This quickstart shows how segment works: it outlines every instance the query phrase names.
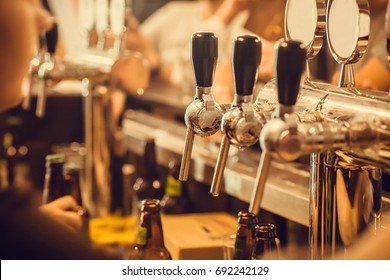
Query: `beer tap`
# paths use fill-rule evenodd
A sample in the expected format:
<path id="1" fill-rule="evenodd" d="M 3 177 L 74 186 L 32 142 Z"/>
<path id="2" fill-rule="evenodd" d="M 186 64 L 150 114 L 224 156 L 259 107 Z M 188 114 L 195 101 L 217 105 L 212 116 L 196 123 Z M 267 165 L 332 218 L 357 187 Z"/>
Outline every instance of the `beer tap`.
<path id="1" fill-rule="evenodd" d="M 274 110 L 274 119 L 265 125 L 261 131 L 260 140 L 262 148 L 267 146 L 269 138 L 263 136 L 268 134 L 272 137 L 272 133 L 277 130 L 275 126 L 283 126 L 291 124 L 288 129 L 294 136 L 297 132 L 295 122 L 290 121 L 294 106 L 297 99 L 300 87 L 301 77 L 305 66 L 306 56 L 306 52 L 304 47 L 300 41 L 288 41 L 284 40 L 279 43 L 276 55 L 276 63 L 275 68 L 277 88 L 279 106 Z M 253 191 L 249 207 L 249 211 L 256 214 L 259 213 L 261 203 L 266 181 L 271 163 L 271 153 L 263 148 L 255 181 L 255 187 Z M 294 153 L 293 149 L 297 148 L 297 141 L 296 137 L 290 137 L 286 146 L 284 147 Z M 283 142 L 284 139 L 279 140 Z"/>
<path id="2" fill-rule="evenodd" d="M 188 105 L 185 114 L 185 121 L 187 128 L 179 178 L 181 180 L 185 182 L 188 178 L 189 169 L 195 134 L 201 137 L 211 136 L 219 130 L 222 116 L 222 109 L 214 100 L 211 90 L 218 54 L 218 40 L 214 33 L 206 32 L 199 32 L 192 35 L 192 47 L 191 45 L 192 62 L 196 83 L 196 93 L 193 102 Z"/>
<path id="3" fill-rule="evenodd" d="M 130 13 L 131 12 L 131 8 L 130 4 L 127 8 L 126 1 L 124 0 L 111 0 L 110 3 L 110 23 L 111 29 L 115 37 L 115 39 L 113 49 L 114 55 L 119 55 L 120 53 L 124 35 L 126 30 L 125 25 L 125 17 L 126 13 Z"/>
<path id="4" fill-rule="evenodd" d="M 41 33 L 42 39 L 46 48 L 46 52 L 43 55 L 43 60 L 38 67 L 36 75 L 37 75 L 37 94 L 36 117 L 43 118 L 45 114 L 46 104 L 46 83 L 49 78 L 50 72 L 54 69 L 55 63 L 55 54 L 58 37 L 58 30 L 56 25 L 49 31 L 42 34 Z"/>
<path id="5" fill-rule="evenodd" d="M 98 36 L 97 49 L 101 51 L 105 49 L 106 42 L 106 38 L 108 26 L 108 0 L 101 0 L 95 5 L 96 9 L 96 15 L 95 20 L 96 18 L 95 26 Z"/>
<path id="6" fill-rule="evenodd" d="M 243 35 L 235 38 L 233 42 L 233 48 L 232 61 L 235 91 L 234 100 L 229 111 L 223 115 L 221 123 L 222 140 L 216 164 L 210 192 L 214 196 L 218 196 L 221 188 L 224 170 L 227 161 L 230 145 L 234 145 L 241 150 L 256 143 L 258 140 L 263 123 L 261 116 L 256 113 L 253 108 L 253 92 L 261 59 L 261 42 L 258 37 L 250 35 Z"/>

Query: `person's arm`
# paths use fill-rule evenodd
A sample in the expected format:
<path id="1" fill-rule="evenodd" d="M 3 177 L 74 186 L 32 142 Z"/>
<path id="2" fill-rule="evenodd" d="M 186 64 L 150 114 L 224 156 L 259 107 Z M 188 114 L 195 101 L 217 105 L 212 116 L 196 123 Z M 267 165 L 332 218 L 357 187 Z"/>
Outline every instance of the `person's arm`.
<path id="1" fill-rule="evenodd" d="M 40 196 L 34 192 L 22 190 L 15 188 L 0 192 L 0 226 L 2 230 L 0 232 L 0 258 L 4 260 L 9 259 L 25 259 L 23 260 L 38 259 L 42 260 L 51 259 L 112 259 L 119 258 L 119 255 L 108 254 L 103 248 L 93 247 L 87 237 L 70 229 L 57 221 L 39 209 Z"/>
<path id="2" fill-rule="evenodd" d="M 357 88 L 364 88 L 377 90 L 388 91 L 390 87 L 390 74 L 389 67 L 385 67 L 381 61 L 376 57 L 372 57 L 366 62 L 364 66 L 362 66 L 360 70 L 355 73 L 355 80 Z"/>

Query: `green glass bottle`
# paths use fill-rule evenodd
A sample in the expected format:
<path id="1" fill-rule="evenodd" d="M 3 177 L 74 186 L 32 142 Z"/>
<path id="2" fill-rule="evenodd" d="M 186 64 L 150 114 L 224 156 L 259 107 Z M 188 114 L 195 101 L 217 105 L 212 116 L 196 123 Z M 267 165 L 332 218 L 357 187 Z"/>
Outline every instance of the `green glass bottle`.
<path id="1" fill-rule="evenodd" d="M 156 199 L 146 199 L 142 201 L 142 202 L 137 239 L 135 245 L 131 247 L 128 259 L 133 260 L 170 260 L 172 259 L 171 255 L 165 246 L 164 241 L 163 232 L 160 213 L 160 201 Z"/>
<path id="2" fill-rule="evenodd" d="M 234 248 L 234 254 L 233 259 L 238 260 L 251 260 L 255 239 L 255 228 L 258 223 L 258 217 L 254 214 L 250 212 L 246 211 L 240 211 L 238 214 L 238 226 L 236 234 L 236 238 Z"/>
<path id="3" fill-rule="evenodd" d="M 178 159 L 171 158 L 168 164 L 169 171 L 166 180 L 165 193 L 160 203 L 163 214 L 181 214 L 188 213 L 192 212 L 192 208 L 191 201 L 188 194 L 188 190 L 186 182 L 179 181 L 179 174 L 180 168 Z"/>

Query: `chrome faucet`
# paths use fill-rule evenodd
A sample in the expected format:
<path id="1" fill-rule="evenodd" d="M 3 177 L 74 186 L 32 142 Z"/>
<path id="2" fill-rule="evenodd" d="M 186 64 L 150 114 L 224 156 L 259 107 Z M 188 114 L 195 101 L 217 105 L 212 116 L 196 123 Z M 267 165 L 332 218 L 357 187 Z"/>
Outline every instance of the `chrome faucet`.
<path id="1" fill-rule="evenodd" d="M 388 111 L 390 99 L 386 93 L 354 88 L 353 64 L 364 54 L 368 41 L 367 25 L 369 17 L 367 1 L 348 2 L 352 6 L 349 12 L 342 10 L 336 1 L 328 1 L 326 12 L 326 33 L 332 54 L 336 61 L 343 65 L 338 88 L 329 84 L 311 81 L 306 78 L 300 89 L 294 109 L 283 106 L 282 112 L 275 111 L 275 115 L 280 117 L 268 122 L 261 131 L 260 142 L 263 152 L 257 176 L 256 183 L 249 210 L 256 213 L 261 203 L 262 196 L 271 160 L 293 161 L 304 155 L 310 155 L 309 240 L 311 258 L 319 259 L 332 257 L 338 248 L 350 245 L 369 224 L 373 224 L 374 232 L 380 230 L 381 200 L 381 167 L 388 168 L 390 161 L 385 151 L 389 144 L 390 112 Z M 266 100 L 274 100 L 275 92 L 280 98 L 279 77 L 262 87 L 256 103 L 262 104 Z M 352 12 L 354 20 L 358 14 L 361 23 L 339 27 L 339 17 Z M 346 46 L 344 38 L 351 34 L 359 34 Z M 350 26 L 362 29 L 356 31 L 345 29 Z M 312 5 L 322 2 L 313 0 Z M 299 0 L 294 3 L 299 5 Z"/>
<path id="2" fill-rule="evenodd" d="M 50 79 L 50 74 L 53 70 L 55 66 L 55 53 L 57 44 L 58 36 L 58 30 L 56 25 L 50 30 L 41 32 L 39 39 L 39 48 L 36 57 L 31 60 L 30 65 L 30 88 L 22 103 L 22 108 L 26 110 L 30 109 L 31 103 L 31 98 L 32 90 L 35 86 L 37 95 L 36 116 L 40 118 L 43 118 L 45 114 L 46 104 L 46 84 L 48 79 Z"/>
<path id="3" fill-rule="evenodd" d="M 260 131 L 265 121 L 253 108 L 253 92 L 257 78 L 257 74 L 261 59 L 261 42 L 258 37 L 249 35 L 243 35 L 235 38 L 233 42 L 233 52 L 232 57 L 235 92 L 234 99 L 230 109 L 223 115 L 221 125 L 222 138 L 210 191 L 213 196 L 218 196 L 221 188 L 224 171 L 229 153 L 230 145 L 234 145 L 240 150 L 253 145 L 257 142 L 260 135 Z"/>
<path id="4" fill-rule="evenodd" d="M 220 127 L 222 116 L 222 110 L 219 104 L 215 102 L 211 90 L 217 61 L 218 55 L 218 40 L 214 33 L 207 32 L 193 33 L 191 49 L 192 58 L 192 62 L 196 83 L 196 93 L 193 102 L 188 105 L 185 114 L 185 122 L 187 127 L 185 139 L 185 144 L 181 164 L 179 179 L 183 181 L 187 181 L 188 177 L 192 151 L 195 135 L 202 137 L 210 136 L 216 133 Z"/>
<path id="5" fill-rule="evenodd" d="M 268 149 L 264 149 L 268 146 L 269 138 L 275 136 L 272 134 L 276 128 L 282 126 L 283 128 L 287 126 L 292 136 L 287 141 L 281 142 L 286 144 L 285 147 L 289 153 L 295 154 L 294 149 L 298 148 L 296 135 L 297 131 L 295 123 L 291 121 L 290 115 L 294 112 L 293 108 L 295 104 L 300 88 L 301 77 L 305 66 L 306 52 L 304 47 L 299 41 L 285 41 L 279 43 L 276 55 L 276 80 L 279 105 L 274 112 L 274 120 L 269 121 L 263 128 L 260 135 L 260 141 L 262 148 L 262 152 L 253 190 L 249 207 L 249 211 L 253 213 L 258 214 L 260 210 L 261 201 L 263 196 L 266 181 L 271 163 L 272 155 Z"/>
<path id="6" fill-rule="evenodd" d="M 262 129 L 260 139 L 262 154 L 255 187 L 251 201 L 249 211 L 258 213 L 271 160 L 276 159 L 280 161 L 293 161 L 304 155 L 311 154 L 310 211 L 309 231 L 310 235 L 309 244 L 313 258 L 327 258 L 332 256 L 341 245 L 347 246 L 354 242 L 360 232 L 365 228 L 372 218 L 377 222 L 380 217 L 381 205 L 381 170 L 378 166 L 388 166 L 389 162 L 386 155 L 382 152 L 390 143 L 388 104 L 390 100 L 382 101 L 370 96 L 372 102 L 352 111 L 347 107 L 336 115 L 337 107 L 333 107 L 334 112 L 329 111 L 322 121 L 303 122 L 295 112 L 303 112 L 302 108 L 307 108 L 305 101 L 309 95 L 314 99 L 324 94 L 325 101 L 316 101 L 325 104 L 330 101 L 329 108 L 341 101 L 346 104 L 350 102 L 358 104 L 356 97 L 343 94 L 330 86 L 327 91 L 305 85 L 299 90 L 299 78 L 294 71 L 280 72 L 281 58 L 284 42 L 279 46 L 276 65 L 277 69 L 277 85 L 278 97 L 281 104 L 276 114 L 277 118 L 270 120 Z M 295 78 L 287 82 L 283 75 L 290 75 L 294 73 Z M 299 91 L 298 110 L 294 110 L 295 100 Z M 293 93 L 287 101 L 284 96 L 283 92 Z M 370 106 L 376 106 L 376 113 L 372 114 Z M 370 99 L 359 97 L 359 103 Z M 285 92 L 285 85 L 292 86 L 289 90 Z M 295 65 L 304 64 L 296 62 Z"/>

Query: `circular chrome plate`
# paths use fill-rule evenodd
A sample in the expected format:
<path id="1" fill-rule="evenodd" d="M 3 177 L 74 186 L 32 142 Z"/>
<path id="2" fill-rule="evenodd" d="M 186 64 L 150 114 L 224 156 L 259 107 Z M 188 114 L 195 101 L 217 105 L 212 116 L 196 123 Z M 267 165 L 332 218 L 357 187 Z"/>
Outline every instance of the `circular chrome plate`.
<path id="1" fill-rule="evenodd" d="M 370 23 L 370 16 L 369 12 L 368 1 L 364 0 L 329 0 L 326 15 L 326 30 L 330 51 L 337 62 L 342 64 L 349 63 L 354 63 L 358 61 L 365 52 L 368 42 Z"/>
<path id="2" fill-rule="evenodd" d="M 388 56 L 387 56 L 389 64 L 390 64 L 390 1 L 389 1 L 387 6 L 386 23 L 386 38 L 387 38 L 386 42 L 387 46 L 387 50 Z"/>
<path id="3" fill-rule="evenodd" d="M 318 53 L 322 46 L 325 32 L 325 0 L 288 0 L 286 4 L 285 17 L 285 35 L 287 40 L 293 40 L 302 41 L 307 51 L 307 58 L 312 58 Z"/>

